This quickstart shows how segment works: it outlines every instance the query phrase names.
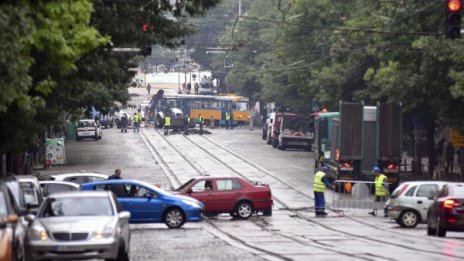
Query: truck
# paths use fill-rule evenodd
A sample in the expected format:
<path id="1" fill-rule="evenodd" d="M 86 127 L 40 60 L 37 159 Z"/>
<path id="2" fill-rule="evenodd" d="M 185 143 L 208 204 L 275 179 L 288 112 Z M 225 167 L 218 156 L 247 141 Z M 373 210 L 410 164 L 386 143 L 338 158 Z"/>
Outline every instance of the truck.
<path id="1" fill-rule="evenodd" d="M 277 147 L 278 149 L 283 150 L 290 147 L 297 148 L 302 148 L 307 151 L 310 151 L 311 149 L 314 138 L 314 134 L 309 117 L 297 114 L 284 114 L 280 119 L 280 124 Z"/>
<path id="2" fill-rule="evenodd" d="M 340 102 L 339 112 L 328 112 L 318 114 L 315 118 L 315 150 L 317 154 L 315 166 L 317 170 L 323 165 L 329 166 L 330 170 L 328 177 L 332 180 L 358 180 L 371 181 L 375 179 L 371 171 L 374 166 L 378 166 L 382 168 L 385 175 L 387 175 L 391 192 L 398 186 L 400 179 L 401 145 L 402 141 L 401 130 L 401 103 L 379 103 L 375 106 L 366 106 L 362 103 Z"/>
<path id="3" fill-rule="evenodd" d="M 311 150 L 314 139 L 314 125 L 310 118 L 300 114 L 285 112 L 271 112 L 269 115 L 263 128 L 263 133 L 262 138 L 266 140 L 268 144 L 276 148 L 283 150 L 290 147 L 298 148 L 302 148 L 308 151 Z"/>

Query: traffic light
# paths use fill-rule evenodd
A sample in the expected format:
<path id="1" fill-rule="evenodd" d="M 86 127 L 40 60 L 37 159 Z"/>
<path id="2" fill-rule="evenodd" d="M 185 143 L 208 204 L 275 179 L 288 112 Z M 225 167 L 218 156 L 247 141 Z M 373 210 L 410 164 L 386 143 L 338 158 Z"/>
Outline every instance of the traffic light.
<path id="1" fill-rule="evenodd" d="M 453 39 L 458 38 L 460 37 L 461 33 L 461 15 L 462 1 L 460 0 L 447 0 L 445 1 L 446 5 L 446 37 Z"/>
<path id="2" fill-rule="evenodd" d="M 146 47 L 142 47 L 140 51 L 140 55 L 142 55 L 146 57 L 147 56 L 151 56 L 152 51 L 152 47 L 150 46 L 144 46 Z"/>
<path id="3" fill-rule="evenodd" d="M 145 33 L 146 32 L 150 31 L 154 31 L 154 26 L 153 24 L 143 23 L 141 27 L 141 31 Z"/>

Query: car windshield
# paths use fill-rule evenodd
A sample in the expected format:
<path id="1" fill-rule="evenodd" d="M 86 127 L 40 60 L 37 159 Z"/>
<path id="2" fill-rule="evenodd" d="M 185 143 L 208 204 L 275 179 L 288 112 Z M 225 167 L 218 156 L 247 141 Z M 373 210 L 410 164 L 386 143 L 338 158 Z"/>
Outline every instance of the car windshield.
<path id="1" fill-rule="evenodd" d="M 2 219 L 8 215 L 8 211 L 6 203 L 6 201 L 4 193 L 0 191 L 0 218 L 2 218 Z"/>
<path id="2" fill-rule="evenodd" d="M 81 121 L 78 123 L 78 127 L 94 127 L 95 125 L 93 121 Z"/>
<path id="3" fill-rule="evenodd" d="M 182 191 L 187 187 L 193 182 L 196 180 L 194 179 L 190 179 L 190 180 L 182 185 L 177 189 L 175 190 L 178 191 Z"/>
<path id="4" fill-rule="evenodd" d="M 63 198 L 49 198 L 43 206 L 40 216 L 43 217 L 70 216 L 104 216 L 113 215 L 113 211 L 111 203 L 109 198 L 105 197 L 69 197 Z"/>
<path id="5" fill-rule="evenodd" d="M 38 196 L 37 191 L 34 186 L 33 183 L 29 182 L 21 182 L 21 187 L 24 194 L 26 204 L 38 205 L 39 204 L 38 200 L 39 194 Z"/>

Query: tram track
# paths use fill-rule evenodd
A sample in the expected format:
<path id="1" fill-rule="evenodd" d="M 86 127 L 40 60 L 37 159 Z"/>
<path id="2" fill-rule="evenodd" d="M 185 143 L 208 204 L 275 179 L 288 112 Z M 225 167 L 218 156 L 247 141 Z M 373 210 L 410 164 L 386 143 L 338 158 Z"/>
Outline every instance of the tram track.
<path id="1" fill-rule="evenodd" d="M 240 160 L 264 175 L 270 177 L 295 191 L 298 195 L 307 199 L 312 203 L 313 197 L 294 187 L 289 183 L 232 151 L 203 136 L 201 145 L 188 136 L 184 136 L 193 146 L 200 150 L 236 175 L 249 180 L 247 176 L 234 168 L 215 153 L 211 153 L 219 149 Z M 420 248 L 406 245 L 402 243 L 391 242 L 383 239 L 368 237 L 354 233 L 336 229 L 324 223 L 308 217 L 296 209 L 290 208 L 284 201 L 273 195 L 274 200 L 282 206 L 281 210 L 285 210 L 291 212 L 292 214 L 309 223 L 317 225 L 329 231 L 364 242 L 371 243 L 378 243 L 400 248 L 419 253 L 427 253 L 433 255 L 443 255 L 452 258 L 464 258 L 464 256 L 455 255 L 451 253 Z M 331 247 L 325 247 L 318 242 L 314 242 L 306 241 L 298 235 L 290 235 L 287 233 L 273 231 L 273 234 L 286 238 L 304 246 L 308 246 L 320 248 L 339 255 L 364 260 L 382 259 L 387 260 L 396 260 L 379 256 L 369 254 L 363 255 L 348 253 L 336 250 Z M 264 254 L 287 260 L 286 256 L 251 245 L 219 227 L 212 220 L 207 220 L 208 224 L 215 229 L 226 235 L 231 239 L 255 251 L 260 251 Z M 185 152 L 177 147 L 166 137 L 162 135 L 159 131 L 155 131 L 176 153 L 200 175 L 204 175 L 208 174 L 205 170 L 198 167 L 196 163 L 186 156 Z M 145 142 L 157 156 L 155 160 L 165 166 L 163 172 L 169 179 L 171 183 L 175 180 L 175 185 L 179 186 L 181 183 L 174 172 L 164 160 L 162 156 L 145 136 Z M 350 217 L 344 217 L 354 222 L 365 225 L 377 230 L 382 230 L 396 235 L 399 233 L 376 227 L 369 224 Z M 207 144 L 211 144 L 217 149 L 213 151 Z M 404 233 L 403 235 L 410 237 L 412 235 Z M 252 220 L 255 224 L 259 226 L 257 222 Z"/>

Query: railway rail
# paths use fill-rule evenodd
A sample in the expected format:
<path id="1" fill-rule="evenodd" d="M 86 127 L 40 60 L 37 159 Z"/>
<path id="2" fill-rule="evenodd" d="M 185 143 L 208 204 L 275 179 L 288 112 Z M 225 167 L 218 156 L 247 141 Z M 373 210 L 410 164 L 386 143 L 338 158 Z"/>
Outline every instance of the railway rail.
<path id="1" fill-rule="evenodd" d="M 223 175 L 228 176 L 235 175 L 250 180 L 261 179 L 272 186 L 274 201 L 280 206 L 279 210 L 303 221 L 301 230 L 315 226 L 332 236 L 355 241 L 359 243 L 361 249 L 363 244 L 372 250 L 365 253 L 355 249 L 335 248 L 312 238 L 308 238 L 298 232 L 277 229 L 269 230 L 264 218 L 250 218 L 250 222 L 266 231 L 269 236 L 279 238 L 283 241 L 290 241 L 304 247 L 319 249 L 329 253 L 347 258 L 365 260 L 399 260 L 384 254 L 372 254 L 375 253 L 383 253 L 386 246 L 397 251 L 401 250 L 408 255 L 414 256 L 421 255 L 431 259 L 447 257 L 453 259 L 464 259 L 464 254 L 443 250 L 451 240 L 456 247 L 463 248 L 464 242 L 453 239 L 439 239 L 422 237 L 378 227 L 351 217 L 339 217 L 346 223 L 346 227 L 360 225 L 373 232 L 375 236 L 367 236 L 365 231 L 358 232 L 341 229 L 332 225 L 327 219 L 314 218 L 304 206 L 313 205 L 313 197 L 307 192 L 297 188 L 283 178 L 263 168 L 240 155 L 204 136 L 196 135 L 175 135 L 165 136 L 159 131 L 151 129 L 145 129 L 140 133 L 145 143 L 169 180 L 172 186 L 178 186 L 194 176 L 209 175 L 214 176 Z M 270 250 L 251 243 L 241 237 L 235 235 L 233 229 L 223 228 L 220 220 L 207 219 L 207 230 L 224 240 L 251 253 L 270 259 L 292 260 L 288 255 L 279 251 Z M 411 244 L 411 237 L 415 239 L 415 244 Z M 429 245 L 434 245 L 436 249 L 431 249 Z M 290 201 L 296 199 L 296 203 Z"/>

